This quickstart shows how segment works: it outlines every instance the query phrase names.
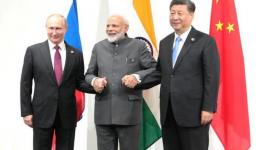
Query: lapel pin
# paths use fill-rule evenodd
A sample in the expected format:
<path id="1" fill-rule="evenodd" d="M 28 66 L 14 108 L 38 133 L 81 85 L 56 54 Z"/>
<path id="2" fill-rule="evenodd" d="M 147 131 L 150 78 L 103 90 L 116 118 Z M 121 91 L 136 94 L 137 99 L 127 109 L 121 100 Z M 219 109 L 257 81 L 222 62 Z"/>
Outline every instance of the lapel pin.
<path id="1" fill-rule="evenodd" d="M 69 52 L 73 54 L 75 52 L 72 50 Z"/>
<path id="2" fill-rule="evenodd" d="M 194 42 L 195 40 L 195 38 L 191 38 L 191 41 Z"/>

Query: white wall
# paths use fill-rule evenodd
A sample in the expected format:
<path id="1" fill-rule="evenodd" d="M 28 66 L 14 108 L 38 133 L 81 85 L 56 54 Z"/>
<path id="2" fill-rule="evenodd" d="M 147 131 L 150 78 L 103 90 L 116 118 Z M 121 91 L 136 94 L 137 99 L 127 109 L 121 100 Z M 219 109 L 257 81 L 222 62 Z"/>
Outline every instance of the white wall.
<path id="1" fill-rule="evenodd" d="M 30 150 L 32 146 L 32 131 L 23 122 L 20 116 L 19 89 L 20 77 L 24 54 L 27 46 L 46 40 L 46 33 L 44 25 L 46 18 L 50 13 L 57 12 L 67 15 L 71 4 L 71 0 L 0 0 L 0 67 L 1 71 L 0 76 L 0 117 L 1 121 L 0 126 L 0 150 Z M 261 137 L 264 133 L 264 120 L 261 116 L 264 112 L 263 106 L 264 104 L 264 96 L 261 90 L 264 83 L 264 74 L 263 67 L 259 67 L 264 64 L 264 50 L 261 44 L 264 33 L 261 27 L 264 26 L 262 7 L 257 0 L 245 1 L 247 0 L 236 0 L 237 12 L 244 55 L 246 70 L 249 111 L 251 131 L 251 150 L 258 150 L 263 149 L 264 145 L 263 141 Z M 96 40 L 99 1 L 77 0 L 79 12 L 80 32 L 83 46 L 86 68 L 89 60 L 92 47 Z M 172 31 L 168 23 L 169 5 L 170 0 L 151 0 L 157 40 L 158 41 Z M 84 117 L 79 123 L 76 135 L 76 150 L 85 150 L 88 143 L 93 143 L 92 136 L 86 136 L 88 126 L 93 124 L 88 120 L 93 118 L 87 110 L 92 109 L 90 104 L 93 100 L 93 96 L 87 95 L 87 105 Z M 194 0 L 197 7 L 194 23 L 196 28 L 205 32 L 209 31 L 211 4 L 211 0 Z M 117 0 L 110 0 L 109 3 L 113 3 Z"/>

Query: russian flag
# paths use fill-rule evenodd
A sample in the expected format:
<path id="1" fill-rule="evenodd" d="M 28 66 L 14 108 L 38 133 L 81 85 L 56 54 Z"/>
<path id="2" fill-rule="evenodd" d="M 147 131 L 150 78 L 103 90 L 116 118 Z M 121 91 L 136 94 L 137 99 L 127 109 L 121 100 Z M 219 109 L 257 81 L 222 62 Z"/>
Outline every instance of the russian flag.
<path id="1" fill-rule="evenodd" d="M 75 48 L 76 48 L 81 51 L 82 51 L 81 40 L 80 41 L 79 27 L 78 18 L 77 5 L 76 0 L 73 0 L 73 2 L 69 11 L 67 18 L 68 25 L 68 29 L 65 36 L 65 41 L 70 45 Z M 77 112 L 77 119 L 78 121 L 81 119 L 83 111 L 84 111 L 85 103 L 85 97 L 84 93 L 80 92 L 81 91 L 76 90 L 75 94 L 76 98 Z"/>
<path id="2" fill-rule="evenodd" d="M 65 36 L 65 40 L 68 44 L 77 49 L 81 51 L 82 51 L 81 40 L 80 41 L 79 27 L 78 18 L 77 5 L 76 0 L 73 0 L 73 2 L 70 9 L 67 17 L 68 29 Z M 77 90 L 75 92 L 77 111 L 77 120 L 78 122 L 81 118 L 85 107 L 85 94 Z M 52 147 L 52 150 L 56 150 L 56 144 L 55 131 L 54 134 Z"/>

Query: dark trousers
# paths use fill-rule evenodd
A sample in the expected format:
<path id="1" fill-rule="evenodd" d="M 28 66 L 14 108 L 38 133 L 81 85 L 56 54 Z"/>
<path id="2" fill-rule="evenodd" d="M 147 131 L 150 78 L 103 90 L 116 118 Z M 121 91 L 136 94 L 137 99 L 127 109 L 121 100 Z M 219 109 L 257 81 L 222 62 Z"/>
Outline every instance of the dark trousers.
<path id="1" fill-rule="evenodd" d="M 169 101 L 169 103 L 166 118 L 164 125 L 162 125 L 162 134 L 164 150 L 208 150 L 209 138 L 209 125 L 194 127 L 184 127 L 177 125 L 177 121 L 175 121 L 172 111 L 171 104 Z"/>
<path id="2" fill-rule="evenodd" d="M 140 148 L 139 147 L 140 125 L 96 125 L 97 138 L 97 142 L 98 150 L 117 150 L 118 148 L 118 142 L 119 140 L 120 150 L 137 150 Z"/>
<path id="3" fill-rule="evenodd" d="M 41 128 L 33 127 L 33 149 L 36 150 L 51 150 L 52 143 L 52 139 L 54 131 L 55 131 L 56 135 L 56 150 L 74 150 L 74 143 L 75 131 L 75 127 L 70 129 L 66 129 L 61 127 L 60 119 L 59 118 L 57 114 L 55 121 L 54 126 L 50 128 Z"/>

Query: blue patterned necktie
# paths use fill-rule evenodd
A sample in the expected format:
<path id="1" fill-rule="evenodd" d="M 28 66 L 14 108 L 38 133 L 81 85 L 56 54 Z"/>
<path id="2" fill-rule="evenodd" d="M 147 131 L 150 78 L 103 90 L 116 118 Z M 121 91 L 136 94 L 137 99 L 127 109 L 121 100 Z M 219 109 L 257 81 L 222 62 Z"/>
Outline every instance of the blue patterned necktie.
<path id="1" fill-rule="evenodd" d="M 175 39 L 175 44 L 173 48 L 172 55 L 172 66 L 174 67 L 175 64 L 177 59 L 177 52 L 179 48 L 179 46 L 181 39 L 182 38 L 178 37 Z"/>

